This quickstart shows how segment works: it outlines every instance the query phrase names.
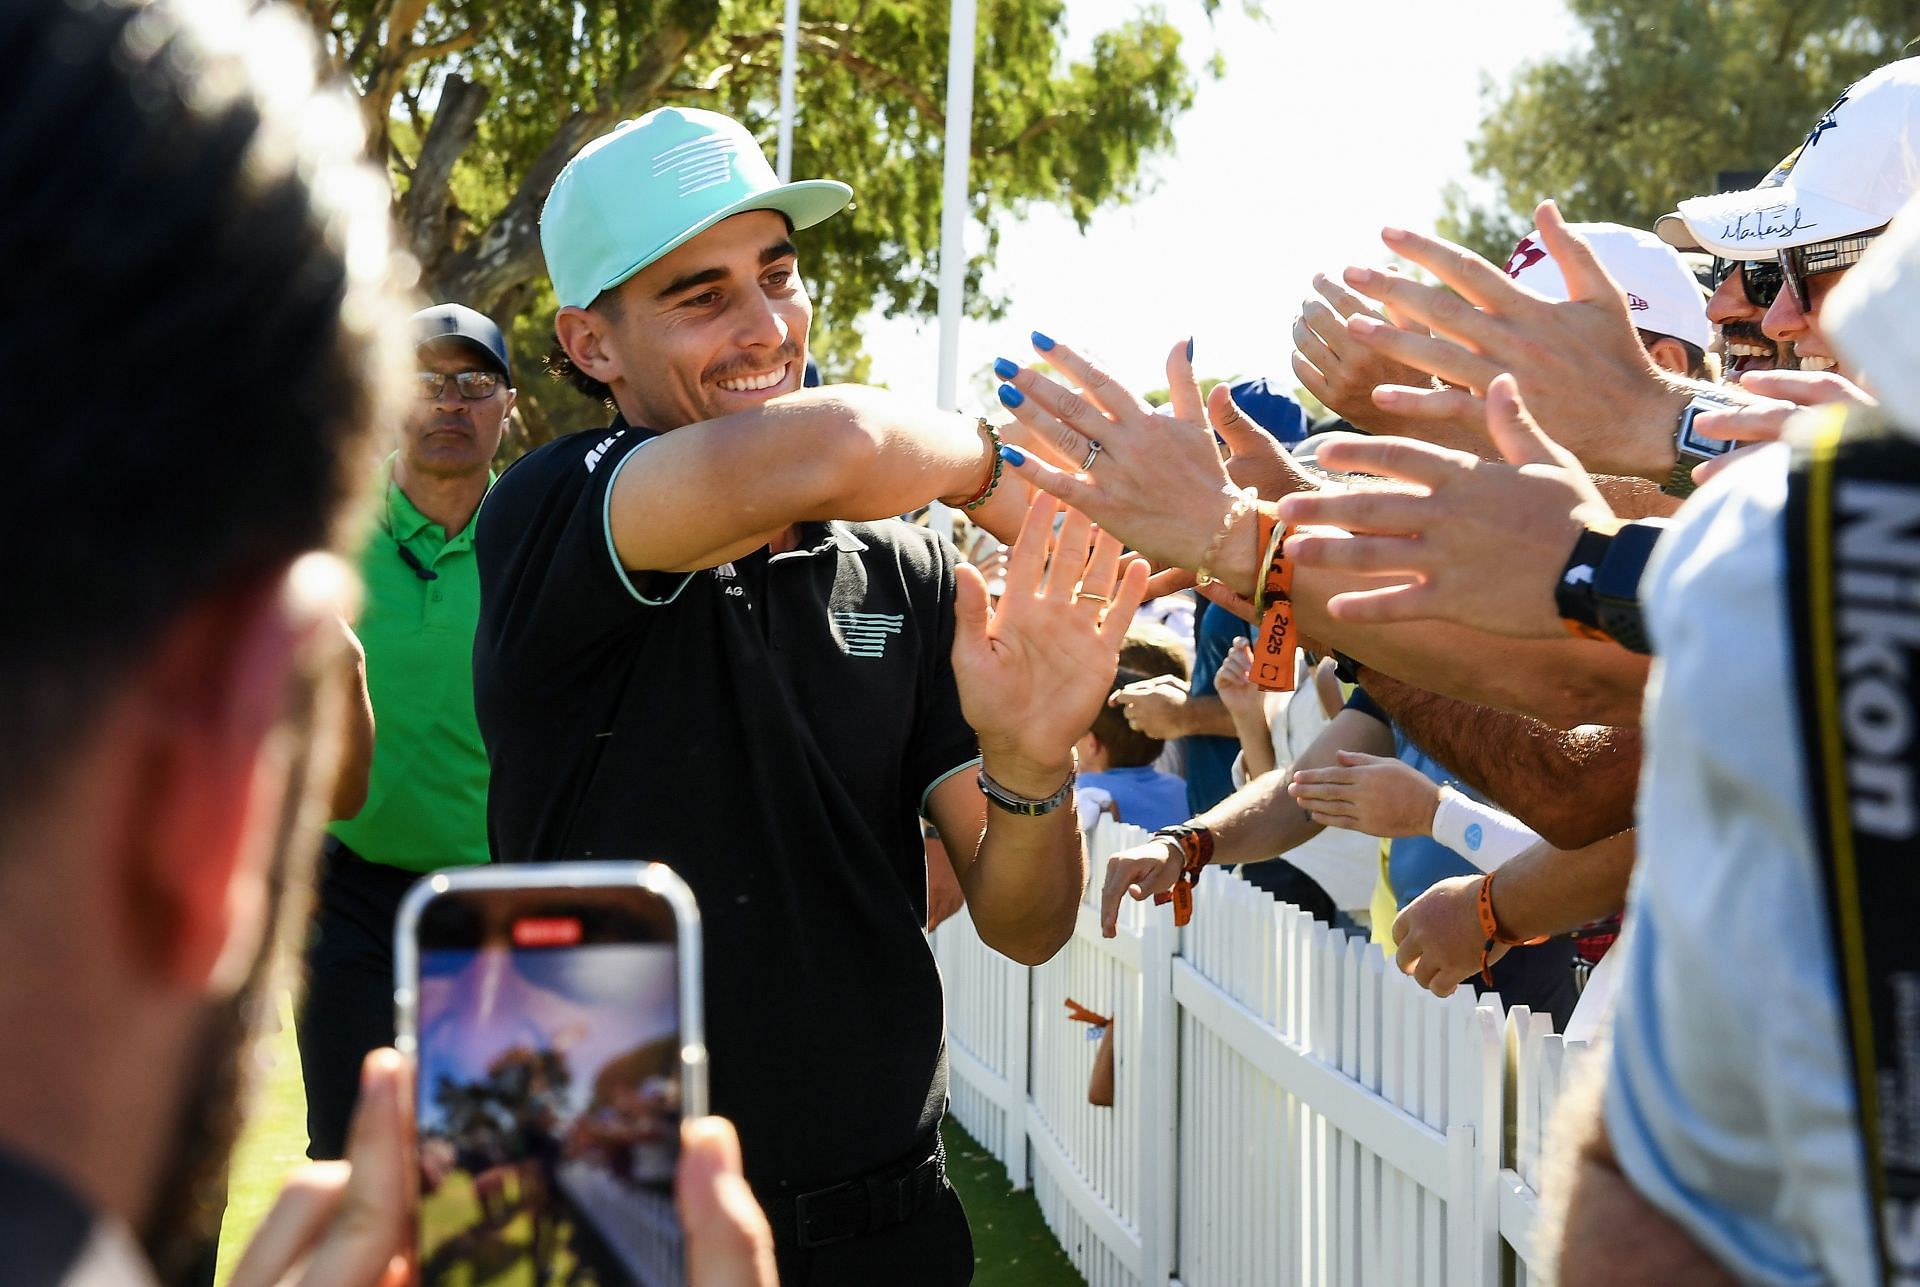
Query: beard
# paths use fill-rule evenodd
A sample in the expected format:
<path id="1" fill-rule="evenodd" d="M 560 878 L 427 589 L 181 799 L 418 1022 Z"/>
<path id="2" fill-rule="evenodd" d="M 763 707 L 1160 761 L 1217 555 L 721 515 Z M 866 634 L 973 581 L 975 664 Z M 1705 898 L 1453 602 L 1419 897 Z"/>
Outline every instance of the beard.
<path id="1" fill-rule="evenodd" d="M 185 1071 L 182 1098 L 140 1237 L 160 1282 L 171 1287 L 197 1287 L 212 1261 L 226 1204 L 229 1165 L 243 1127 L 256 1078 L 257 1040 L 273 1014 L 284 944 L 299 947 L 312 912 L 315 863 L 342 740 L 335 720 L 318 721 L 316 712 L 342 710 L 336 639 L 317 640 L 293 681 L 286 716 L 274 735 L 288 770 L 267 870 L 267 917 L 260 944 L 238 990 L 204 1006 Z"/>

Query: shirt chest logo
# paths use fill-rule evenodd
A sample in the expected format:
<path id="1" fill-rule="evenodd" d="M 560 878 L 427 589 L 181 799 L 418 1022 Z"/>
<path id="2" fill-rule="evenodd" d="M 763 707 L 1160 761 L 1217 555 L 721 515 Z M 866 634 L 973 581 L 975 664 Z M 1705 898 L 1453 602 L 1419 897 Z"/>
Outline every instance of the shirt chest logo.
<path id="1" fill-rule="evenodd" d="M 849 611 L 830 612 L 830 620 L 836 636 L 841 640 L 847 654 L 855 657 L 882 658 L 888 639 L 903 632 L 904 618 L 902 614 L 868 613 Z"/>

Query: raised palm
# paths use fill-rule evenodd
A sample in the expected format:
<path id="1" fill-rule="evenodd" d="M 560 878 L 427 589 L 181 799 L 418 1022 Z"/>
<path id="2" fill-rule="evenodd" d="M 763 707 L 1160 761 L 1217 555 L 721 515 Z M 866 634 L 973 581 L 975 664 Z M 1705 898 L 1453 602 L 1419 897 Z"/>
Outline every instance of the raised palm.
<path id="1" fill-rule="evenodd" d="M 1069 508 L 1057 534 L 1051 529 L 1060 504 L 1042 492 L 1035 497 L 1008 558 L 1005 594 L 992 606 L 978 569 L 964 565 L 957 570 L 957 624 L 952 660 L 963 711 L 986 751 L 1006 753 L 1036 766 L 1064 762 L 1075 742 L 1089 730 L 1110 690 L 1116 670 L 1119 646 L 1145 591 L 1146 568 L 1136 560 L 1120 571 L 1121 544 L 1111 535 L 1096 531 L 1085 516 Z"/>

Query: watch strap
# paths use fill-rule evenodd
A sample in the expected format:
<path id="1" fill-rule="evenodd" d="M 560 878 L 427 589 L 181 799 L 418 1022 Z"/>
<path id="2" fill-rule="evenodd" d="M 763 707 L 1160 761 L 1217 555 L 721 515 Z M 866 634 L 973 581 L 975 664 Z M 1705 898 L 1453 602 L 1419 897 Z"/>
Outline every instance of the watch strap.
<path id="1" fill-rule="evenodd" d="M 1024 817 L 1039 817 L 1051 813 L 1071 796 L 1077 777 L 1077 771 L 1070 771 L 1066 780 L 1058 790 L 1050 796 L 1042 799 L 1026 797 L 1012 791 L 993 780 L 982 767 L 978 772 L 978 783 L 981 791 L 991 803 L 1005 811 Z"/>
<path id="2" fill-rule="evenodd" d="M 1578 536 L 1555 587 L 1556 608 L 1569 633 L 1585 638 L 1599 638 L 1601 629 L 1597 599 L 1594 585 L 1599 566 L 1604 559 L 1612 540 L 1612 533 L 1586 527 Z"/>

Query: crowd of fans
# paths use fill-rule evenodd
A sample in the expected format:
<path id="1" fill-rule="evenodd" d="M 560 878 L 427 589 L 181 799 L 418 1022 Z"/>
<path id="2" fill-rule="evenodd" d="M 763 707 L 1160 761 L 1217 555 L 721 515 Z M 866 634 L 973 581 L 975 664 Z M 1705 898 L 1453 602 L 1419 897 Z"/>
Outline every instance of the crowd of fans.
<path id="1" fill-rule="evenodd" d="M 205 1282 L 279 934 L 305 952 L 300 1031 L 311 1152 L 233 1279 L 346 1287 L 405 1280 L 411 1237 L 411 1080 L 390 1044 L 394 908 L 419 873 L 464 863 L 647 856 L 678 870 L 703 911 L 714 1118 L 688 1124 L 679 1180 L 695 1284 L 967 1282 L 975 1256 L 937 1134 L 947 1096 L 940 985 L 923 932 L 963 904 L 984 942 L 1027 964 L 1060 950 L 1089 881 L 1082 833 L 1108 816 L 1154 833 L 1092 873 L 1109 934 L 1123 899 L 1157 900 L 1194 935 L 1193 882 L 1241 878 L 1373 942 L 1436 994 L 1471 984 L 1609 1042 L 1593 1094 L 1563 1110 L 1551 1236 L 1562 1281 L 1872 1283 L 1919 1276 L 1911 916 L 1920 543 L 1920 212 L 1920 59 L 1892 63 L 1847 88 L 1757 187 L 1680 199 L 1655 230 L 1566 222 L 1551 201 L 1503 265 L 1414 231 L 1385 230 L 1385 251 L 1424 274 L 1361 266 L 1317 278 L 1292 332 L 1294 377 L 1333 416 L 1318 425 L 1266 380 L 1200 391 L 1190 339 L 1172 344 L 1158 410 L 1066 342 L 1034 332 L 1034 362 L 997 361 L 1002 423 L 930 410 L 915 398 L 808 378 L 804 232 L 848 202 L 838 182 L 780 182 L 738 122 L 666 107 L 590 141 L 552 186 L 540 231 L 559 311 L 552 371 L 605 399 L 613 418 L 491 470 L 522 377 L 495 322 L 453 301 L 418 309 L 345 99 L 307 80 L 299 22 L 163 0 L 21 0 L 0 10 L 0 45 L 24 53 L 0 130 L 1 235 L 18 288 L 3 331 L 34 447 L 16 454 L 14 611 L 0 648 L 9 774 L 0 798 L 0 1250 L 8 1283 Z M 104 357 L 138 416 L 77 415 Z M 898 519 L 938 500 L 968 517 L 962 543 Z"/>

